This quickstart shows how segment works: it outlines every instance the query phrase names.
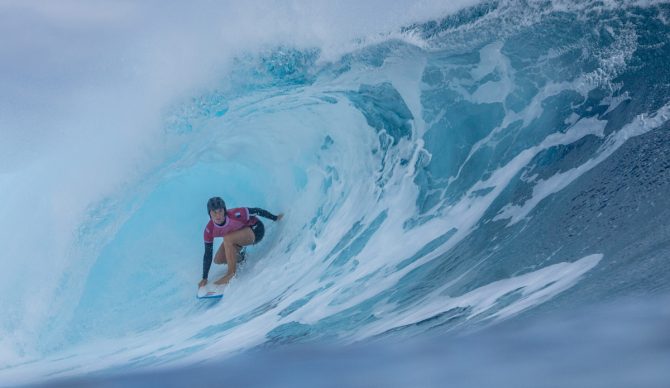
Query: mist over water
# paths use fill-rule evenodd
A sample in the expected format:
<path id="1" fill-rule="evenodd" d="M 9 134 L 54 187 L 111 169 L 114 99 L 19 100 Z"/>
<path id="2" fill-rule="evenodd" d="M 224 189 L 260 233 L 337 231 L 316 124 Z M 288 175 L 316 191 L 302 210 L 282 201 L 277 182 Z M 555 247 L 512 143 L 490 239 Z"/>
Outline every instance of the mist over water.
<path id="1" fill-rule="evenodd" d="M 394 340 L 411 350 L 409 361 L 426 366 L 435 380 L 421 380 L 426 385 L 440 385 L 445 372 L 478 367 L 430 347 L 431 340 L 472 353 L 497 343 L 520 363 L 535 358 L 548 340 L 558 353 L 589 363 L 585 347 L 570 350 L 564 343 L 590 342 L 567 333 L 576 327 L 590 334 L 602 328 L 639 334 L 620 343 L 622 351 L 663 361 L 669 353 L 659 328 L 667 323 L 668 191 L 670 183 L 668 2 L 249 2 L 244 4 L 61 1 L 58 5 L 7 1 L 0 5 L 0 385 L 159 368 L 167 374 L 190 376 L 198 363 L 236 356 L 229 366 L 257 356 L 265 366 L 287 355 L 302 357 L 283 346 L 355 345 L 325 356 L 339 367 L 322 373 L 336 373 L 346 358 L 365 359 L 366 352 L 383 353 Z M 193 298 L 202 269 L 203 231 L 207 198 L 218 195 L 230 206 L 261 207 L 287 216 L 277 223 L 266 221 L 266 238 L 252 249 L 220 303 L 201 302 Z M 658 362 L 622 364 L 623 372 L 633 383 L 644 374 L 626 373 L 626 366 L 647 365 L 649 387 L 665 379 Z M 593 336 L 594 358 L 619 361 L 604 345 L 615 336 Z M 609 384 L 595 363 L 594 374 L 572 381 Z M 498 356 L 483 357 L 509 385 Z M 375 370 L 374 361 L 362 362 L 354 374 Z M 225 273 L 225 266 L 214 266 L 210 280 Z M 595 310 L 592 321 L 574 318 Z M 526 351 L 518 341 L 536 344 Z M 275 384 L 297 382 L 285 376 Z M 402 364 L 402 355 L 385 361 Z M 310 373 L 293 365 L 310 382 Z M 549 369 L 549 376 L 559 377 L 559 369 Z"/>

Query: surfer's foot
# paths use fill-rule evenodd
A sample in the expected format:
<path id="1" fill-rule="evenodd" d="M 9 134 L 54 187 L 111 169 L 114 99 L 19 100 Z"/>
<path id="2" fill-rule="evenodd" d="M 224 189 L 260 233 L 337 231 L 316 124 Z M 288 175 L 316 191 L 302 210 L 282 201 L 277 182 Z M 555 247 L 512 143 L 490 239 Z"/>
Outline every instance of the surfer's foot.
<path id="1" fill-rule="evenodd" d="M 243 247 L 240 251 L 238 256 L 237 259 L 237 263 L 240 263 L 244 261 L 246 257 L 246 247 Z"/>

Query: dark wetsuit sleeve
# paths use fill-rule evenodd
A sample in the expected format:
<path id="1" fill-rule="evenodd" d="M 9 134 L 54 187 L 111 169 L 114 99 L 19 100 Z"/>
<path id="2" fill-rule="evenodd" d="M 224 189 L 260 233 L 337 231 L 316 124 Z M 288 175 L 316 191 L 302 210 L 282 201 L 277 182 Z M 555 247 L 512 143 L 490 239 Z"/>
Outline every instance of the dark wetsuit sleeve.
<path id="1" fill-rule="evenodd" d="M 213 243 L 205 243 L 205 251 L 203 259 L 203 279 L 207 279 L 208 278 L 208 274 L 211 266 L 213 255 Z"/>
<path id="2" fill-rule="evenodd" d="M 252 215 L 257 215 L 262 217 L 267 218 L 273 221 L 276 221 L 278 217 L 275 215 L 266 210 L 259 208 L 248 208 L 249 214 Z"/>

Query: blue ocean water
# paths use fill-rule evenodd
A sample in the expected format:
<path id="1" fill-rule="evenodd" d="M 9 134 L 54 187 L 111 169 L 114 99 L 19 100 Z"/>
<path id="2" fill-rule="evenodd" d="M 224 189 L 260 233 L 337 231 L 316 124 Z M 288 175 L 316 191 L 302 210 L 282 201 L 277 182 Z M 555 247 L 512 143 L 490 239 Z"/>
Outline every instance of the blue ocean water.
<path id="1" fill-rule="evenodd" d="M 2 131 L 0 273 L 0 385 L 34 384 L 151 385 L 196 381 L 217 386 L 217 374 L 235 384 L 262 386 L 443 386 L 447 385 L 558 386 L 663 386 L 670 378 L 664 367 L 670 359 L 668 295 L 670 291 L 670 123 L 670 4 L 666 2 L 465 1 L 452 4 L 371 3 L 358 10 L 351 6 L 261 3 L 197 10 L 178 5 L 143 19 L 150 12 L 138 5 L 98 3 L 83 8 L 75 2 L 56 7 L 7 4 L 2 19 L 6 34 L 23 20 L 39 26 L 46 43 L 28 38 L 3 45 Z M 220 302 L 194 299 L 201 272 L 206 199 L 216 194 L 232 206 L 261 207 L 286 216 L 279 222 L 266 221 L 266 238 L 253 248 Z M 73 53 L 57 45 L 77 35 Z M 214 275 L 225 274 L 225 266 L 213 266 Z M 77 33 L 92 30 L 90 41 Z"/>

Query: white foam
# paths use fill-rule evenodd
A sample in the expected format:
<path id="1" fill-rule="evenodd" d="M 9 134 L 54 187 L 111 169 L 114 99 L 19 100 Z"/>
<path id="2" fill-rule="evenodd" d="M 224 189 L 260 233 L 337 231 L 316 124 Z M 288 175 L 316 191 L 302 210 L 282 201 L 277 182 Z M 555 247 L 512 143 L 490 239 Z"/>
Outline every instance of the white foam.
<path id="1" fill-rule="evenodd" d="M 489 81 L 478 87 L 476 91 L 471 95 L 471 101 L 475 103 L 503 103 L 505 99 L 514 89 L 514 72 L 508 59 L 501 53 L 502 45 L 501 41 L 486 46 L 480 50 L 481 62 L 474 68 L 470 72 L 474 81 L 478 81 L 488 75 L 495 74 L 501 79 L 496 81 Z"/>
<path id="2" fill-rule="evenodd" d="M 603 130 L 600 122 L 578 122 L 568 133 L 551 135 L 472 187 L 467 194 L 437 218 L 407 232 L 402 225 L 414 212 L 418 189 L 413 183 L 414 167 L 379 170 L 380 156 L 369 153 L 378 139 L 363 117 L 340 93 L 356 89 L 360 83 L 393 81 L 417 119 L 417 135 L 422 135 L 420 75 L 425 59 L 389 60 L 372 74 L 352 71 L 332 83 L 328 80 L 281 95 L 261 92 L 232 102 L 224 119 L 203 120 L 195 134 L 164 135 L 159 119 L 165 106 L 218 84 L 230 57 L 243 50 L 260 50 L 278 44 L 322 47 L 322 60 L 329 60 L 360 46 L 397 37 L 421 46 L 420 37 L 388 31 L 477 3 L 397 2 L 334 3 L 330 2 L 252 2 L 195 9 L 190 5 L 167 5 L 157 2 L 80 5 L 72 1 L 56 6 L 39 3 L 11 3 L 37 14 L 18 21 L 46 20 L 57 31 L 91 37 L 70 49 L 70 39 L 51 41 L 53 50 L 41 54 L 48 64 L 43 73 L 56 91 L 39 100 L 59 106 L 53 124 L 48 110 L 35 109 L 36 121 L 14 116 L 9 119 L 9 148 L 28 146 L 7 157 L 0 176 L 2 212 L 0 243 L 3 247 L 1 288 L 15 298 L 3 303 L 0 352 L 12 366 L 2 371 L 3 383 L 44 375 L 62 376 L 124 365 L 138 357 L 152 364 L 171 363 L 172 352 L 183 352 L 176 362 L 198 361 L 251 348 L 264 342 L 268 333 L 287 322 L 315 323 L 386 291 L 413 270 L 447 251 L 469 234 L 506 185 L 540 151 L 559 144 L 566 144 Z M 257 247 L 260 260 L 232 282 L 219 306 L 206 311 L 190 309 L 190 298 L 176 311 L 169 311 L 158 329 L 108 339 L 92 330 L 84 342 L 43 359 L 40 351 L 45 319 L 54 316 L 60 324 L 67 324 L 88 272 L 105 244 L 110 242 L 157 183 L 202 162 L 224 170 L 240 166 L 225 162 L 253 152 L 257 159 L 241 161 L 246 167 L 273 172 L 265 183 L 268 204 L 287 213 L 284 221 L 271 227 L 264 245 Z M 456 305 L 474 306 L 477 312 L 486 313 L 500 296 L 521 286 L 525 291 L 518 301 L 490 316 L 498 320 L 543 302 L 571 286 L 601 259 L 593 254 L 573 263 L 563 263 L 481 287 L 455 301 L 437 294 L 417 309 L 349 334 L 347 341 L 418 321 Z M 336 256 L 325 259 L 357 221 L 364 225 L 354 239 L 383 211 L 389 211 L 386 219 L 360 253 L 337 270 L 326 270 Z M 499 44 L 483 49 L 482 62 L 472 73 L 478 78 L 497 68 L 510 80 L 507 58 L 501 57 Z M 526 110 L 504 120 L 539 118 L 543 99 L 575 85 L 547 84 Z M 447 243 L 398 271 L 395 266 L 453 227 L 458 231 Z M 481 102 L 501 100 L 508 92 L 508 83 L 488 82 L 470 97 Z M 424 144 L 420 138 L 401 141 L 393 155 L 415 161 Z M 201 251 L 184 260 L 183 271 L 173 279 L 192 278 L 196 287 Z M 537 202 L 570 180 L 575 174 L 538 186 Z M 54 62 L 58 57 L 75 70 L 57 83 Z M 301 308 L 282 317 L 278 313 L 315 291 L 316 295 Z M 218 325 L 254 313 L 253 319 L 223 331 Z M 321 206 L 331 220 L 311 226 L 311 219 Z M 24 232 L 35 226 L 35 220 L 47 219 L 37 238 Z M 310 104 L 324 93 L 334 97 L 336 105 Z M 319 151 L 326 133 L 335 140 L 330 152 Z M 94 216 L 88 207 L 102 205 L 103 210 L 120 214 Z M 370 176 L 370 172 L 389 181 L 383 191 Z M 295 168 L 304 168 L 304 185 L 295 183 Z M 211 182 L 212 190 L 236 190 L 220 182 Z M 331 190 L 322 194 L 324 179 L 333 177 Z M 621 140 L 640 131 L 632 128 L 616 137 Z M 392 311 L 395 306 L 378 306 L 380 315 Z M 490 188 L 489 194 L 474 197 L 473 192 Z M 44 40 L 50 29 L 33 31 Z M 18 58 L 16 68 L 34 63 Z M 30 85 L 36 95 L 46 85 Z M 94 71 L 83 75 L 76 72 L 90 66 Z M 83 226 L 98 228 L 94 232 L 78 230 Z M 204 337 L 198 335 L 207 328 L 214 334 Z M 28 287 L 35 287 L 35 292 L 23 298 Z M 486 95 L 498 87 L 500 94 Z"/>
<path id="3" fill-rule="evenodd" d="M 510 219 L 508 226 L 513 225 L 525 218 L 542 200 L 566 187 L 585 173 L 591 170 L 609 157 L 631 137 L 638 136 L 657 128 L 668 120 L 670 109 L 670 105 L 665 105 L 650 117 L 639 116 L 632 122 L 626 125 L 620 130 L 611 134 L 595 156 L 584 163 L 567 171 L 557 173 L 546 179 L 537 181 L 533 187 L 533 195 L 521 205 L 507 205 L 495 216 L 494 220 Z M 584 136 L 591 134 L 602 137 L 606 122 L 591 118 L 579 120 L 570 130 L 577 134 Z"/>
<path id="4" fill-rule="evenodd" d="M 424 299 L 421 303 L 417 303 L 420 307 L 409 310 L 402 314 L 398 314 L 395 310 L 392 316 L 380 316 L 381 319 L 365 328 L 357 334 L 357 338 L 365 338 L 397 328 L 417 323 L 457 308 L 467 308 L 471 310 L 465 318 L 470 319 L 483 315 L 492 320 L 499 320 L 521 312 L 546 301 L 571 287 L 587 272 L 595 267 L 602 260 L 603 254 L 593 254 L 582 258 L 574 262 L 562 262 L 520 275 L 486 284 L 462 295 L 455 296 L 445 295 L 448 285 L 440 288 Z M 495 308 L 500 299 L 511 293 L 518 293 L 518 299 L 509 305 L 496 311 Z"/>

